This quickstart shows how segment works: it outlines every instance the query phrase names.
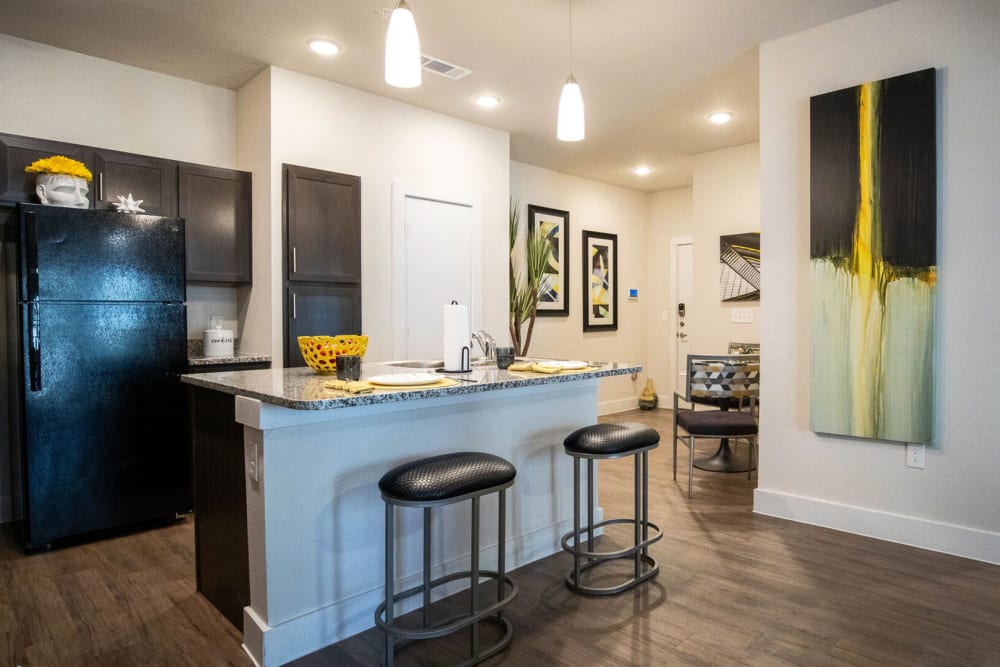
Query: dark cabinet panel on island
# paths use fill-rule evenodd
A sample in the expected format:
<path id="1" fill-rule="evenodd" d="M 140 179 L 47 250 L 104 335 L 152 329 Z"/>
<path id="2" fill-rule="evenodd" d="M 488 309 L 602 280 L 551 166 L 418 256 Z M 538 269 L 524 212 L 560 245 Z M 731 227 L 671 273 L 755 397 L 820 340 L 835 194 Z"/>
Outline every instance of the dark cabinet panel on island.
<path id="1" fill-rule="evenodd" d="M 177 162 L 148 156 L 98 149 L 94 153 L 95 208 L 114 210 L 119 195 L 126 196 L 131 194 L 135 200 L 142 200 L 141 208 L 148 214 L 174 217 L 178 216 L 177 197 Z"/>
<path id="2" fill-rule="evenodd" d="M 62 155 L 81 162 L 88 167 L 92 166 L 92 149 L 84 146 L 35 138 L 4 134 L 0 134 L 0 200 L 11 202 L 34 203 L 38 202 L 35 192 L 35 173 L 25 173 L 25 168 L 37 160 L 55 155 Z M 88 197 L 91 206 L 94 199 L 94 186 L 91 182 Z"/>
<path id="3" fill-rule="evenodd" d="M 361 270 L 360 177 L 291 165 L 284 165 L 287 280 L 302 282 L 361 283 Z"/>
<path id="4" fill-rule="evenodd" d="M 288 287 L 286 295 L 286 334 L 284 359 L 285 367 L 306 366 L 300 352 L 297 340 L 298 336 L 311 335 L 361 334 L 361 286 L 343 287 L 301 286 L 292 284 Z"/>
<path id="5" fill-rule="evenodd" d="M 251 173 L 196 165 L 181 164 L 179 168 L 179 216 L 186 219 L 187 249 L 187 277 L 189 281 L 237 284 L 249 284 L 251 280 Z"/>

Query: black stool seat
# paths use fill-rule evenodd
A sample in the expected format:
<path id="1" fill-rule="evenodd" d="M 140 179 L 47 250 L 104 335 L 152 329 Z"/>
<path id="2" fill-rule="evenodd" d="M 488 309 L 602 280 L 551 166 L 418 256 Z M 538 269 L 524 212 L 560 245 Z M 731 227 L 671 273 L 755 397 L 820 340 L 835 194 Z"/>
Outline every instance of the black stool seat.
<path id="1" fill-rule="evenodd" d="M 383 497 L 409 502 L 433 502 L 456 498 L 506 484 L 515 478 L 516 470 L 512 464 L 499 456 L 476 452 L 462 452 L 436 456 L 413 461 L 393 468 L 380 479 L 378 485 Z"/>
<path id="2" fill-rule="evenodd" d="M 659 432 L 640 423 L 622 422 L 620 423 L 602 423 L 577 429 L 564 439 L 564 447 L 569 452 L 589 456 L 612 456 L 626 454 L 656 445 L 660 439 Z"/>
<path id="3" fill-rule="evenodd" d="M 676 423 L 692 435 L 706 435 L 718 437 L 733 436 L 745 436 L 756 435 L 758 430 L 757 423 L 753 415 L 747 412 L 726 412 L 718 410 L 704 411 L 685 410 L 676 412 Z"/>

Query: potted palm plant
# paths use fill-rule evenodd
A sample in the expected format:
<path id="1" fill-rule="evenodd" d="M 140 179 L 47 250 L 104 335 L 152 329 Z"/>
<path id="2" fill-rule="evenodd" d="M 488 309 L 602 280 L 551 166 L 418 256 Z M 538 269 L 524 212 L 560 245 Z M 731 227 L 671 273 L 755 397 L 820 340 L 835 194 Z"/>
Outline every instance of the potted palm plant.
<path id="1" fill-rule="evenodd" d="M 519 202 L 512 198 L 510 202 L 509 221 L 509 326 L 511 342 L 516 356 L 525 356 L 529 348 L 541 293 L 542 277 L 552 251 L 550 244 L 539 229 L 526 233 L 523 237 L 519 235 L 520 221 L 520 213 Z M 523 239 L 523 246 L 519 253 L 517 246 L 519 238 Z"/>

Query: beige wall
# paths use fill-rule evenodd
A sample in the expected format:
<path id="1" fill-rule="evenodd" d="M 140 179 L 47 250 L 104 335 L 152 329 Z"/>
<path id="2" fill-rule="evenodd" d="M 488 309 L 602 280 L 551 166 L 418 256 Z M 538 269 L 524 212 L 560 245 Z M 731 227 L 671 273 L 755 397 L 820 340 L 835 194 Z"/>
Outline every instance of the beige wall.
<path id="1" fill-rule="evenodd" d="M 639 192 L 512 161 L 510 165 L 510 193 L 521 204 L 523 227 L 527 224 L 527 206 L 531 204 L 570 211 L 569 259 L 570 265 L 569 315 L 565 317 L 542 317 L 537 319 L 528 355 L 591 360 L 616 360 L 645 363 L 646 347 L 646 303 L 650 297 L 646 280 L 646 196 Z M 584 230 L 618 234 L 619 323 L 617 332 L 582 332 L 582 234 Z M 600 411 L 611 412 L 634 408 L 642 383 L 626 376 L 604 379 L 599 390 Z M 626 297 L 628 288 L 639 289 L 639 300 L 631 303 Z M 507 238 L 499 248 L 507 249 Z"/>
<path id="2" fill-rule="evenodd" d="M 399 182 L 475 195 L 481 203 L 481 314 L 474 326 L 496 332 L 505 331 L 507 280 L 505 254 L 496 250 L 507 246 L 507 219 L 509 139 L 507 134 L 310 76 L 273 67 L 240 89 L 241 126 L 239 152 L 241 164 L 253 168 L 255 176 L 254 287 L 246 312 L 245 335 L 248 344 L 270 352 L 277 363 L 282 358 L 281 283 L 281 164 L 286 163 L 360 176 L 361 182 L 363 329 L 370 338 L 367 360 L 390 360 L 395 325 L 392 314 L 392 183 Z M 244 133 L 243 118 L 252 125 Z M 266 118 L 260 107 L 269 108 Z M 441 318 L 438 311 L 427 316 Z"/>
<path id="3" fill-rule="evenodd" d="M 727 353 L 729 342 L 759 342 L 759 302 L 723 303 L 720 296 L 719 236 L 760 230 L 759 159 L 759 144 L 747 145 L 701 154 L 695 157 L 693 179 L 693 229 L 695 273 L 694 278 L 694 308 L 688 310 L 689 350 L 694 353 Z M 731 319 L 733 308 L 748 309 L 753 313 L 753 324 L 733 323 Z M 765 270 L 769 260 L 762 255 L 762 266 Z"/>
<path id="4" fill-rule="evenodd" d="M 646 377 L 653 379 L 658 396 L 660 408 L 671 408 L 674 387 L 676 347 L 676 312 L 671 287 L 675 279 L 676 268 L 671 243 L 683 238 L 693 240 L 693 196 L 691 187 L 662 191 L 648 195 L 648 212 L 646 242 L 647 264 L 647 315 L 646 324 L 647 346 Z"/>
<path id="5" fill-rule="evenodd" d="M 107 61 L 0 34 L 0 90 L 4 91 L 4 102 L 0 106 L 0 132 L 32 136 L 229 168 L 235 167 L 235 92 Z"/>
<path id="6" fill-rule="evenodd" d="M 1000 412 L 992 408 L 991 383 L 993 369 L 1000 367 L 1000 323 L 995 306 L 1000 280 L 994 268 L 1000 241 L 997 213 L 1000 209 L 1000 134 L 996 130 L 995 110 L 1000 107 L 1000 2 L 982 0 L 942 3 L 935 0 L 904 0 L 763 45 L 761 49 L 761 210 L 764 268 L 762 315 L 763 389 L 759 486 L 754 503 L 757 511 L 1000 563 L 1000 514 L 998 502 Z M 924 470 L 907 468 L 902 444 L 819 435 L 809 431 L 809 96 L 930 67 L 937 68 L 938 170 L 938 281 L 934 431 Z"/>

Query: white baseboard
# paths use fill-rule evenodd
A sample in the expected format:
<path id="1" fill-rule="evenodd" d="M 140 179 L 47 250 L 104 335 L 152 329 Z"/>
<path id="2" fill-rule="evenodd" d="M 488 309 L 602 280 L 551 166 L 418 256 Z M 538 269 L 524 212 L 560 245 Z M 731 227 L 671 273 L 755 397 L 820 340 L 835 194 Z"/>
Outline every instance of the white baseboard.
<path id="1" fill-rule="evenodd" d="M 842 504 L 757 488 L 754 498 L 754 512 L 761 514 L 819 526 L 1000 565 L 1000 533 Z"/>
<path id="2" fill-rule="evenodd" d="M 248 606 L 243 609 L 244 649 L 258 667 L 277 667 L 325 646 L 332 644 L 364 631 L 374 626 L 374 610 L 383 601 L 384 589 L 379 586 L 299 616 L 276 626 L 270 626 Z M 571 529 L 571 518 L 507 540 L 507 572 L 561 551 L 561 535 Z M 460 558 L 434 568 L 433 577 L 468 568 L 468 560 Z M 480 565 L 485 569 L 495 561 L 495 547 L 484 546 Z M 420 583 L 418 574 L 396 581 L 396 591 L 405 590 Z M 397 605 L 397 615 L 419 607 L 420 599 L 415 597 Z M 435 589 L 435 599 L 467 587 L 463 582 L 456 582 L 444 587 L 440 597 Z M 598 506 L 594 522 L 602 521 L 604 517 L 603 507 Z"/>
<path id="3" fill-rule="evenodd" d="M 598 415 L 602 416 L 626 411 L 638 408 L 638 397 L 629 397 L 611 400 L 598 403 Z"/>

